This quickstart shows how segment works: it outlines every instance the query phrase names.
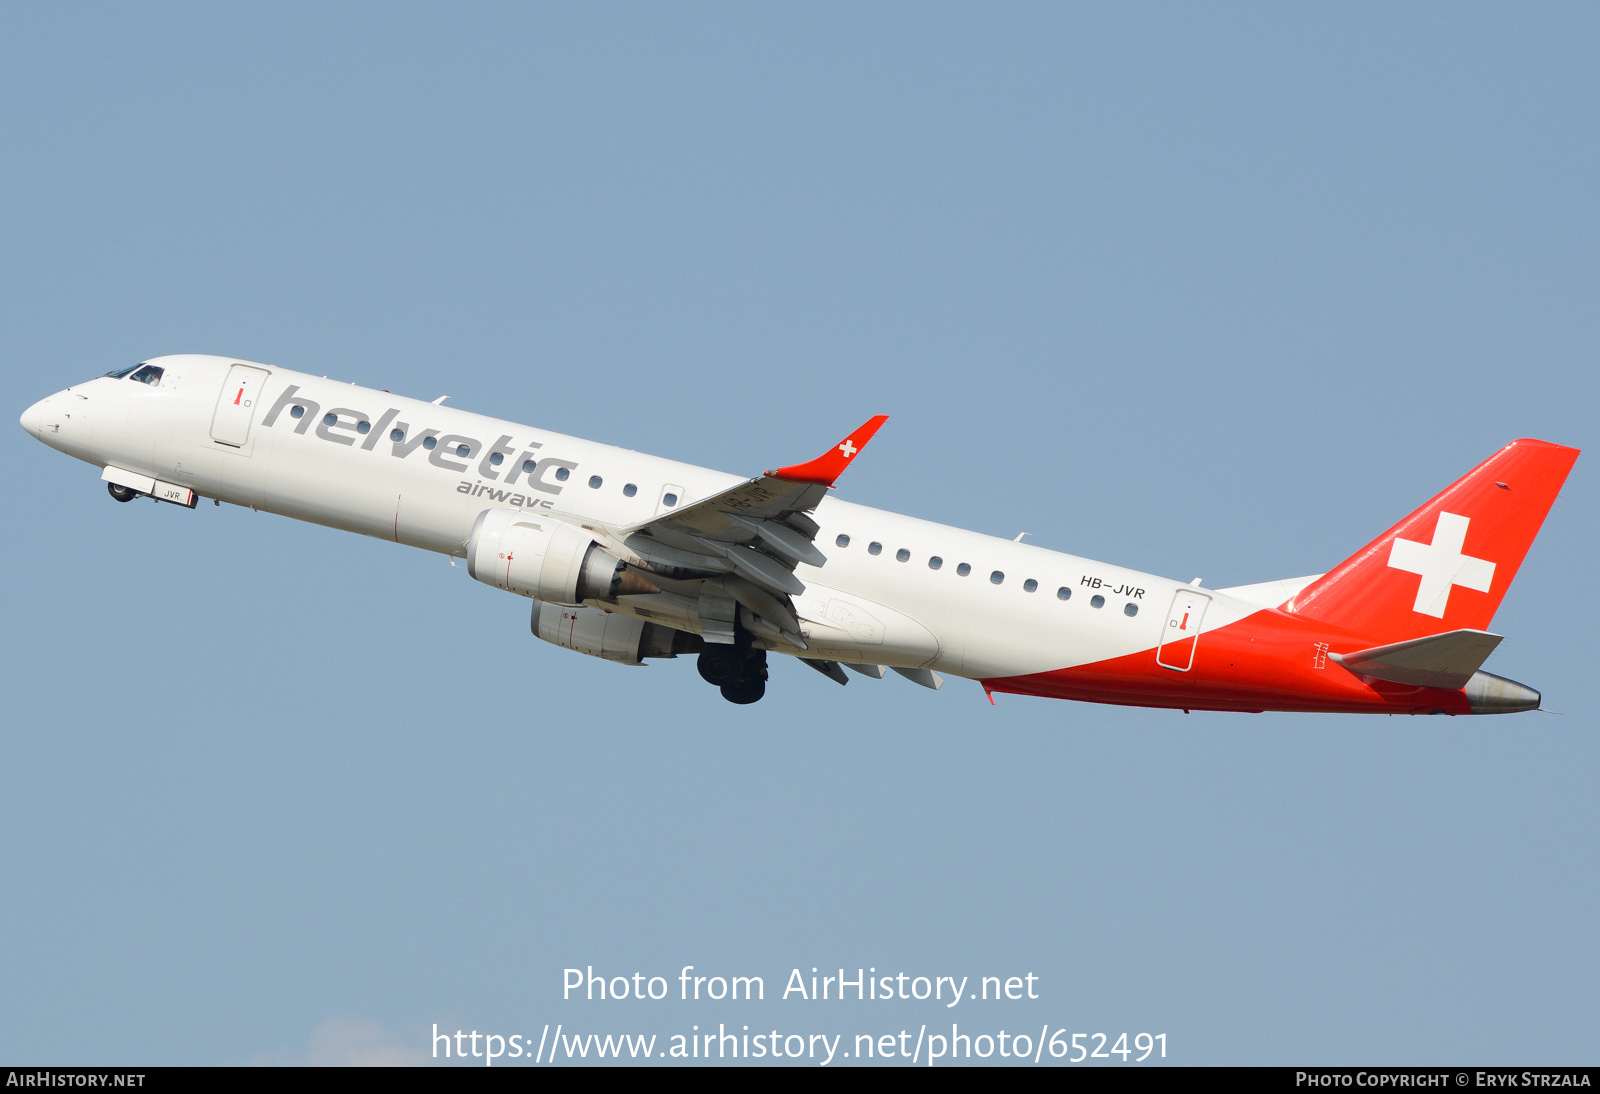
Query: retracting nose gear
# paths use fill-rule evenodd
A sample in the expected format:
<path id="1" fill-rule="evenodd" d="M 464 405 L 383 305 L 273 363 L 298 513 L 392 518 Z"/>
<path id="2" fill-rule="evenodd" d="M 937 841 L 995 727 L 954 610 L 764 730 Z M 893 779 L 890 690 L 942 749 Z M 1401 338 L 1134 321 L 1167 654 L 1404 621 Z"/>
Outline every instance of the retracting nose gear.
<path id="1" fill-rule="evenodd" d="M 200 496 L 195 491 L 185 486 L 165 482 L 111 465 L 106 465 L 101 478 L 106 481 L 109 495 L 119 502 L 127 502 L 136 497 L 147 496 L 159 502 L 167 502 L 191 509 L 196 507 Z"/>

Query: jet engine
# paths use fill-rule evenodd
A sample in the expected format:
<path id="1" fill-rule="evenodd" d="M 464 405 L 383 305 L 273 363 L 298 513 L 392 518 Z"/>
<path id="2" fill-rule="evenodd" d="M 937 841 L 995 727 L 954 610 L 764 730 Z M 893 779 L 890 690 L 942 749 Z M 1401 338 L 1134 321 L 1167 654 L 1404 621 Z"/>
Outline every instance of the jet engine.
<path id="1" fill-rule="evenodd" d="M 628 593 L 655 593 L 661 590 L 600 546 L 586 530 L 552 518 L 502 508 L 480 513 L 467 544 L 467 565 L 470 576 L 487 584 L 521 595 L 560 604 L 578 604 L 590 599 L 609 600 Z"/>
<path id="2" fill-rule="evenodd" d="M 532 606 L 531 631 L 542 640 L 589 655 L 630 665 L 640 665 L 644 657 L 674 657 L 681 652 L 692 652 L 701 645 L 699 637 L 619 613 L 608 612 L 594 607 L 546 605 L 536 600 Z"/>

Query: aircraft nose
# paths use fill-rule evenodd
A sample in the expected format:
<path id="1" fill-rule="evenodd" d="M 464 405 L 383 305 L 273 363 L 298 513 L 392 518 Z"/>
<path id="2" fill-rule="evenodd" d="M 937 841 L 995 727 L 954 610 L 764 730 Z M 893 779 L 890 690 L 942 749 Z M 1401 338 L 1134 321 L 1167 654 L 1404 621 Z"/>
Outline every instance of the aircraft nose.
<path id="1" fill-rule="evenodd" d="M 49 416 L 49 406 L 54 396 L 40 400 L 26 409 L 21 416 L 20 421 L 23 428 L 36 437 L 40 437 L 45 430 L 47 417 Z"/>

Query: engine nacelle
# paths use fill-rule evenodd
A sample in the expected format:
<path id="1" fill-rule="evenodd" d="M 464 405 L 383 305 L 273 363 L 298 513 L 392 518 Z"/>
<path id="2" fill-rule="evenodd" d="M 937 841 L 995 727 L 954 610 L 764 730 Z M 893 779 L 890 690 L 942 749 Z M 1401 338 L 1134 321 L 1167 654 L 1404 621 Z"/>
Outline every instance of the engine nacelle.
<path id="1" fill-rule="evenodd" d="M 532 607 L 531 631 L 542 640 L 589 655 L 630 665 L 640 665 L 644 657 L 672 657 L 693 647 L 698 636 L 685 634 L 620 613 L 613 613 L 592 607 L 548 605 L 535 601 Z"/>
<path id="2" fill-rule="evenodd" d="M 622 592 L 650 592 L 659 591 L 626 568 L 622 561 L 598 545 L 587 531 L 565 522 L 508 508 L 481 512 L 475 523 L 467 547 L 467 563 L 470 576 L 495 587 L 537 599 L 562 604 L 578 604 L 587 599 L 611 599 Z"/>

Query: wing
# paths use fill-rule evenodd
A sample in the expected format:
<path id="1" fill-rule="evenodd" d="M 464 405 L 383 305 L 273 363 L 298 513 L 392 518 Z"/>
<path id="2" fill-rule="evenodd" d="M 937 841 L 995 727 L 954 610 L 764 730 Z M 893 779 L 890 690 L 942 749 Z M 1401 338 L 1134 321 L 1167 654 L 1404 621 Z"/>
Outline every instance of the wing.
<path id="1" fill-rule="evenodd" d="M 881 415 L 869 420 L 822 456 L 805 463 L 778 468 L 705 499 L 614 533 L 643 569 L 666 590 L 700 597 L 702 622 L 714 622 L 705 632 L 708 642 L 720 639 L 724 630 L 715 626 L 718 600 L 726 600 L 726 641 L 731 641 L 735 602 L 757 617 L 750 628 L 760 634 L 768 624 L 785 639 L 805 649 L 790 596 L 802 593 L 805 587 L 793 571 L 800 562 L 820 567 L 827 559 L 813 542 L 819 528 L 809 514 L 888 417 Z"/>

